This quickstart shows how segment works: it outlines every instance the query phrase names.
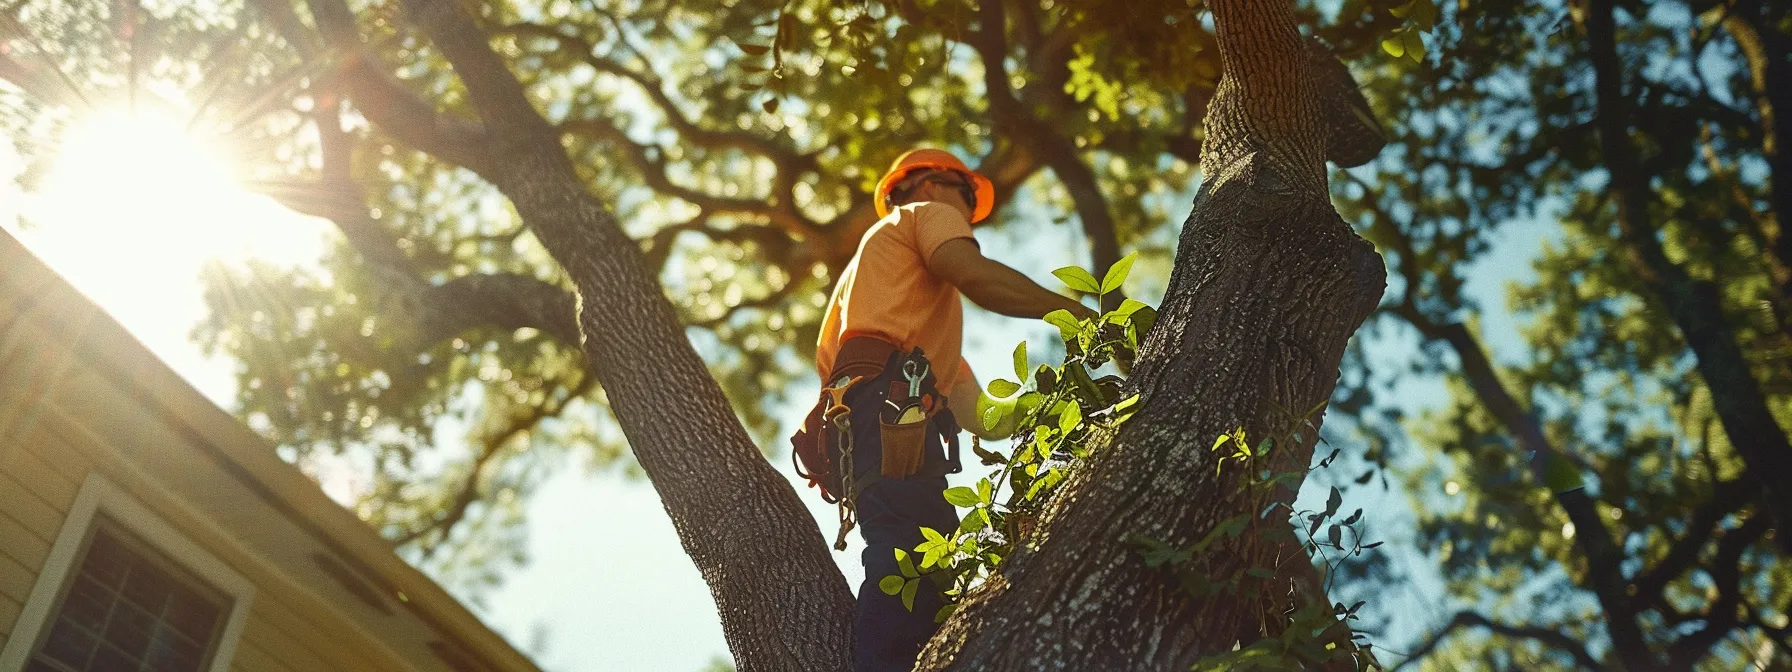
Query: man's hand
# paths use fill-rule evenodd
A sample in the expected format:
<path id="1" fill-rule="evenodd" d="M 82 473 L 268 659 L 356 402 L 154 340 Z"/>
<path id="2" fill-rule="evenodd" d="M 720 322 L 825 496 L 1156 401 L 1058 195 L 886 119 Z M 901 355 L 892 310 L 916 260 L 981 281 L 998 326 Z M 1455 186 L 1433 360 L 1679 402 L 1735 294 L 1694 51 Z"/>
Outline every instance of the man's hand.
<path id="1" fill-rule="evenodd" d="M 951 284 L 975 304 L 987 310 L 1012 317 L 1039 318 L 1054 310 L 1065 309 L 1079 319 L 1095 318 L 1099 314 L 1079 302 L 1046 289 L 1012 268 L 985 257 L 972 239 L 960 238 L 948 241 L 937 248 L 928 263 L 930 272 Z"/>

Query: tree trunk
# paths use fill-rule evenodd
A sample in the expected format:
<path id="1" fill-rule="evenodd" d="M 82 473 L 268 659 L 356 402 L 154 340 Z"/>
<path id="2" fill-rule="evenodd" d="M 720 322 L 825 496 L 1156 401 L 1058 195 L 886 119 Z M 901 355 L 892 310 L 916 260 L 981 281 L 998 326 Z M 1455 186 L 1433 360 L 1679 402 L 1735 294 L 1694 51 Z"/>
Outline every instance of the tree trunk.
<path id="1" fill-rule="evenodd" d="M 711 588 L 731 651 L 740 670 L 837 670 L 849 667 L 853 604 L 851 594 L 811 517 L 785 479 L 762 457 L 688 340 L 661 288 L 646 270 L 639 249 L 579 179 L 561 145 L 558 132 L 531 105 L 522 88 L 457 4 L 412 0 L 404 4 L 465 83 L 488 137 L 479 172 L 506 196 L 578 288 L 583 349 L 640 464 L 658 492 L 686 550 Z"/>
<path id="2" fill-rule="evenodd" d="M 1220 469 L 1210 446 L 1219 435 L 1243 426 L 1253 442 L 1294 430 L 1300 415 L 1330 397 L 1347 340 L 1376 306 L 1386 285 L 1381 258 L 1332 210 L 1325 184 L 1325 136 L 1291 5 L 1285 1 L 1211 0 L 1225 72 L 1209 112 L 1202 166 L 1206 182 L 1183 229 L 1177 259 L 1157 325 L 1142 350 L 1133 384 L 1142 397 L 1141 410 L 1065 484 L 1042 518 L 1040 529 L 988 586 L 972 595 L 928 646 L 918 669 L 1184 669 L 1200 658 L 1277 632 L 1268 595 L 1309 589 L 1313 569 L 1299 548 L 1246 533 L 1209 546 L 1207 574 L 1221 578 L 1245 567 L 1279 567 L 1277 577 L 1235 591 L 1192 599 L 1167 571 L 1147 567 L 1129 539 L 1146 538 L 1185 548 L 1235 514 L 1255 515 L 1257 506 L 1237 468 Z M 1276 471 L 1302 471 L 1310 462 L 1318 418 L 1313 427 L 1280 444 L 1269 460 Z M 1256 524 L 1286 526 L 1278 515 Z M 1293 499 L 1292 489 L 1277 493 L 1283 502 Z"/>

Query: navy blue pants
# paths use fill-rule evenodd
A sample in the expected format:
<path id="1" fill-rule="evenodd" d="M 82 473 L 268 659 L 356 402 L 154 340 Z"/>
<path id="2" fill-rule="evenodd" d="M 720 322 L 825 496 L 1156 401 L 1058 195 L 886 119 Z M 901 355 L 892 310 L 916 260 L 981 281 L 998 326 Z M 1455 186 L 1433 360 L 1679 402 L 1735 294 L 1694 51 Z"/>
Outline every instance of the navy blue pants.
<path id="1" fill-rule="evenodd" d="M 855 623 L 855 669 L 859 672 L 907 672 L 912 670 L 921 648 L 937 629 L 935 617 L 944 604 L 939 587 L 929 578 L 923 578 L 911 611 L 902 602 L 900 595 L 886 595 L 877 584 L 884 576 L 901 575 L 893 550 L 899 547 L 910 552 L 925 539 L 919 529 L 927 526 L 944 535 L 956 531 L 959 521 L 955 508 L 944 499 L 946 480 L 942 477 L 911 477 L 903 480 L 879 479 L 862 489 L 856 500 L 858 528 L 866 547 L 861 555 L 866 577 L 859 590 Z M 862 385 L 857 399 L 851 399 L 855 463 L 875 473 L 881 454 L 877 415 L 885 394 L 881 384 Z M 929 451 L 942 451 L 936 441 L 929 441 Z M 920 556 L 911 556 L 911 562 L 920 571 Z"/>

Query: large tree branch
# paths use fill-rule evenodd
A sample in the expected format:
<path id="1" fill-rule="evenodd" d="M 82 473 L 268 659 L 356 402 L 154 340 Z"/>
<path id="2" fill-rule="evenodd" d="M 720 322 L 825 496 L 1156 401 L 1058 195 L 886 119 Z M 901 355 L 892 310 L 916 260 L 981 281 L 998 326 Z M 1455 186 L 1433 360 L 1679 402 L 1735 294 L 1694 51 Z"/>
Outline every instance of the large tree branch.
<path id="1" fill-rule="evenodd" d="M 1674 542 L 1664 556 L 1633 581 L 1635 597 L 1639 606 L 1667 606 L 1663 592 L 1669 583 L 1685 574 L 1698 559 L 1700 551 L 1711 538 L 1717 524 L 1746 504 L 1755 490 L 1737 482 L 1719 482 L 1714 484 L 1712 497 L 1693 512 L 1684 532 Z"/>
<path id="2" fill-rule="evenodd" d="M 405 88 L 363 43 L 352 12 L 344 0 L 308 0 L 308 4 L 319 31 L 329 48 L 326 57 L 334 60 L 337 68 L 330 84 L 347 94 L 359 112 L 384 131 L 408 145 L 449 162 L 480 172 L 484 165 L 489 138 L 480 125 L 439 112 Z M 291 7 L 283 0 L 257 0 L 256 5 L 278 26 L 292 24 Z"/>
<path id="3" fill-rule="evenodd" d="M 1768 516 L 1758 514 L 1752 516 L 1740 526 L 1723 534 L 1709 569 L 1718 597 L 1706 611 L 1703 628 L 1682 637 L 1669 648 L 1670 669 L 1692 670 L 1704 658 L 1713 646 L 1731 633 L 1739 624 L 1742 605 L 1742 577 L 1741 558 L 1748 547 L 1759 541 L 1772 526 L 1772 521 Z"/>
<path id="4" fill-rule="evenodd" d="M 596 46 L 588 40 L 549 26 L 536 23 L 524 22 L 506 25 L 496 33 L 552 40 L 581 55 L 581 60 L 596 71 L 624 78 L 638 86 L 682 139 L 692 145 L 709 149 L 734 149 L 768 158 L 778 165 L 781 171 L 796 173 L 821 171 L 814 154 L 800 152 L 771 140 L 747 132 L 721 131 L 705 128 L 688 118 L 681 106 L 666 92 L 664 83 L 659 77 L 599 55 Z"/>
<path id="5" fill-rule="evenodd" d="M 1283 184 L 1265 185 L 1315 193 L 1326 192 L 1326 172 L 1319 99 L 1315 95 L 1307 47 L 1295 26 L 1294 10 L 1290 3 L 1243 0 L 1210 0 L 1224 76 L 1207 115 L 1202 166 L 1232 165 L 1252 154 L 1261 154 L 1269 176 Z"/>
<path id="6" fill-rule="evenodd" d="M 1656 664 L 1643 635 L 1636 608 L 1626 592 L 1626 583 L 1622 574 L 1608 569 L 1619 565 L 1624 557 L 1623 548 L 1613 541 L 1610 530 L 1599 514 L 1596 501 L 1582 487 L 1553 493 L 1554 498 L 1575 526 L 1574 542 L 1588 562 L 1584 578 L 1601 604 L 1614 648 L 1629 665 L 1641 662 Z M 1539 484 L 1547 488 L 1543 468 L 1555 460 L 1567 460 L 1546 437 L 1535 417 L 1525 410 L 1499 379 L 1483 349 L 1466 327 L 1458 323 L 1440 324 L 1431 321 L 1414 308 L 1409 293 L 1408 301 L 1394 308 L 1394 312 L 1404 318 L 1428 338 L 1448 343 L 1457 354 L 1466 380 L 1485 408 L 1511 432 L 1522 449 L 1532 454 L 1531 463 Z"/>
<path id="7" fill-rule="evenodd" d="M 579 119 L 564 122 L 558 126 L 561 132 L 602 140 L 621 153 L 636 169 L 646 183 L 658 193 L 683 200 L 708 212 L 756 215 L 765 218 L 794 236 L 804 237 L 816 234 L 816 225 L 800 215 L 790 198 L 782 198 L 775 204 L 761 199 L 722 197 L 676 183 L 672 178 L 663 157 L 665 152 L 659 148 L 638 144 L 612 122 L 604 119 Z"/>
<path id="8" fill-rule="evenodd" d="M 1722 297 L 1713 283 L 1696 279 L 1667 257 L 1650 218 L 1651 189 L 1629 135 L 1628 104 L 1622 83 L 1621 62 L 1617 51 L 1613 0 L 1590 0 L 1586 24 L 1590 57 L 1594 67 L 1599 132 L 1604 163 L 1611 176 L 1608 187 L 1617 203 L 1617 225 L 1632 268 L 1663 304 L 1697 358 L 1698 369 L 1712 395 L 1714 409 L 1731 441 L 1749 468 L 1749 477 L 1764 489 L 1766 510 L 1784 527 L 1792 526 L 1792 480 L 1782 476 L 1792 472 L 1792 447 L 1785 432 L 1773 416 L 1724 315 Z M 1782 547 L 1792 552 L 1792 534 L 1781 538 Z"/>
<path id="9" fill-rule="evenodd" d="M 727 399 L 687 339 L 673 307 L 643 263 L 639 245 L 624 233 L 612 213 L 592 196 L 561 145 L 561 132 L 536 110 L 481 31 L 456 3 L 406 0 L 401 4 L 455 69 L 493 137 L 491 170 L 480 174 L 500 189 L 576 286 L 580 297 L 579 320 L 588 367 L 609 395 L 612 409 L 644 471 L 658 492 L 685 549 L 711 588 L 730 648 L 741 670 L 842 669 L 850 662 L 852 597 L 812 519 L 787 480 L 768 464 L 735 415 Z"/>
<path id="10" fill-rule="evenodd" d="M 1394 669 L 1400 669 L 1429 655 L 1441 642 L 1456 631 L 1464 628 L 1479 627 L 1509 638 L 1532 640 L 1570 655 L 1578 667 L 1588 670 L 1601 670 L 1606 669 L 1587 650 L 1581 642 L 1554 629 L 1532 626 L 1515 626 L 1496 622 L 1476 612 L 1464 611 L 1458 613 L 1441 629 L 1429 637 L 1411 653 L 1409 657 Z"/>
<path id="11" fill-rule="evenodd" d="M 1091 252 L 1094 275 L 1099 278 L 1120 258 L 1115 222 L 1093 171 L 1083 160 L 1075 144 L 1052 126 L 1037 119 L 1011 90 L 1005 62 L 1009 50 L 1005 33 L 1007 24 L 1003 3 L 998 0 L 979 3 L 979 28 L 973 35 L 974 47 L 984 65 L 986 93 L 995 127 L 1005 137 L 1030 143 L 1070 193 Z M 1106 298 L 1106 309 L 1116 308 L 1123 297 L 1116 292 Z M 1050 95 L 1062 106 L 1061 84 L 1060 91 Z M 1072 114 L 1070 110 L 1060 109 L 1058 114 Z"/>
<path id="12" fill-rule="evenodd" d="M 433 535 L 434 539 L 424 544 L 419 552 L 427 559 L 446 543 L 455 528 L 465 519 L 473 504 L 485 496 L 488 470 L 509 443 L 535 428 L 545 419 L 558 416 L 573 399 L 583 398 L 594 386 L 595 378 L 584 374 L 569 395 L 558 397 L 559 401 L 528 406 L 498 429 L 478 438 L 481 449 L 468 466 L 468 472 L 460 481 L 447 507 L 440 510 L 423 525 L 407 530 L 390 540 L 392 546 L 401 547 L 420 542 Z"/>

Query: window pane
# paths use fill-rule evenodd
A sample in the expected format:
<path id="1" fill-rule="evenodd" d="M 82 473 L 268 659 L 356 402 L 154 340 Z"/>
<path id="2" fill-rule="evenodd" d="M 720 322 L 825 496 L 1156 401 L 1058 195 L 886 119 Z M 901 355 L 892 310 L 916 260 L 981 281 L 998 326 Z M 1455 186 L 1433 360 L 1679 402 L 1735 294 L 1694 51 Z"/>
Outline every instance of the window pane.
<path id="1" fill-rule="evenodd" d="M 212 589 L 196 582 L 145 545 L 102 526 L 97 528 L 66 592 L 50 630 L 28 671 L 37 672 L 194 672 L 201 670 L 227 604 Z"/>

